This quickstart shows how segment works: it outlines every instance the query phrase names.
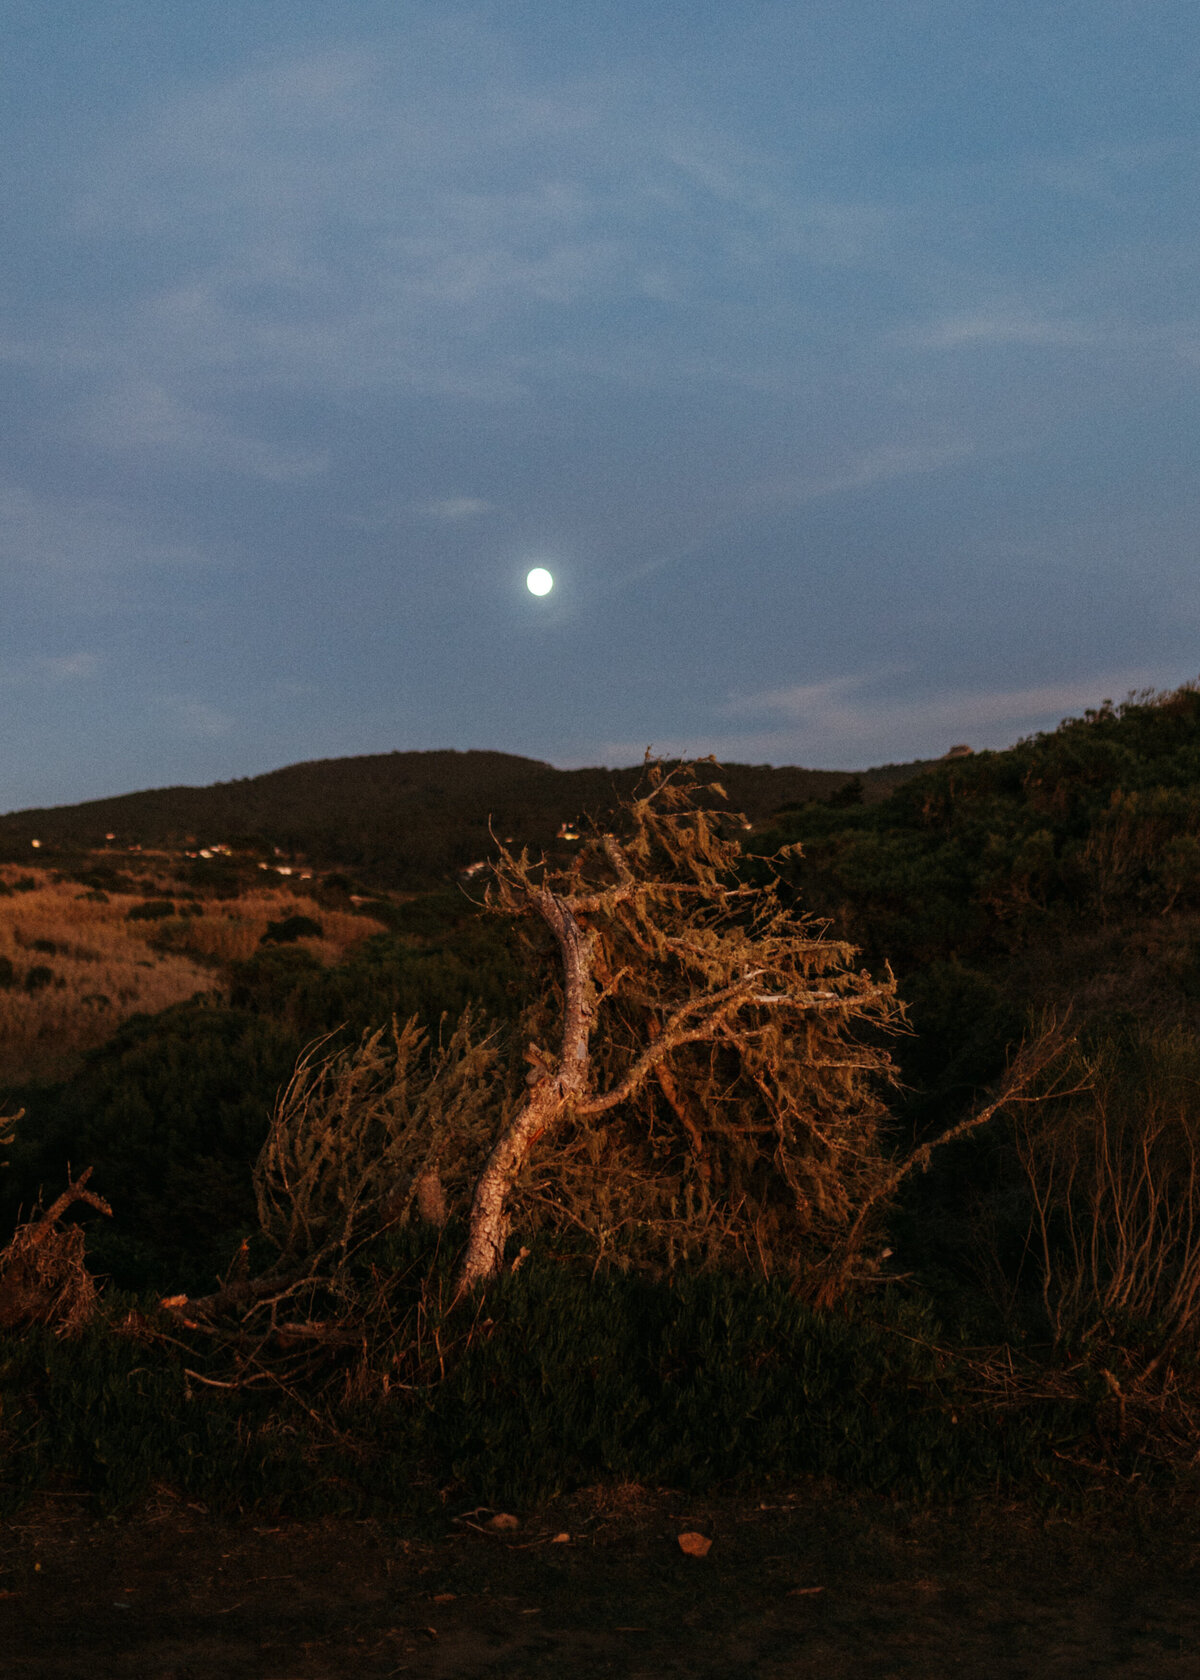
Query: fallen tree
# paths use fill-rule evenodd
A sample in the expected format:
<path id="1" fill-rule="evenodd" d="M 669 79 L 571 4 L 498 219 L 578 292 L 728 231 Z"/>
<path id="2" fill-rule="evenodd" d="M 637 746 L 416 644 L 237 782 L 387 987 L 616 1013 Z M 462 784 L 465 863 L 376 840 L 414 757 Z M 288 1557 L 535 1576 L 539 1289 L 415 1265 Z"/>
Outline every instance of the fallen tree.
<path id="1" fill-rule="evenodd" d="M 213 1296 L 164 1302 L 186 1323 L 230 1330 L 261 1359 L 271 1347 L 346 1347 L 381 1324 L 402 1341 L 385 1277 L 371 1261 L 367 1301 L 359 1258 L 381 1234 L 409 1223 L 466 1222 L 451 1297 L 471 1296 L 503 1267 L 509 1238 L 547 1237 L 558 1252 L 665 1277 L 680 1267 L 724 1266 L 785 1278 L 808 1302 L 823 1307 L 881 1276 L 887 1211 L 906 1173 L 926 1166 L 933 1142 L 901 1158 L 892 1147 L 885 1096 L 894 1077 L 888 1039 L 905 1024 L 890 970 L 875 977 L 856 967 L 856 950 L 783 901 L 776 859 L 747 858 L 743 820 L 719 808 L 719 785 L 701 786 L 690 768 L 648 765 L 644 790 L 625 807 L 620 831 L 593 829 L 570 859 L 546 860 L 498 847 L 488 903 L 519 931 L 527 964 L 546 979 L 513 1039 L 466 1016 L 431 1042 L 415 1021 L 366 1035 L 357 1047 L 310 1052 L 281 1098 L 254 1175 L 261 1229 L 277 1258 L 251 1276 L 245 1254 Z M 1034 1086 L 1063 1045 L 1054 1029 L 1020 1051 L 992 1096 L 938 1142 L 980 1127 Z"/>
<path id="2" fill-rule="evenodd" d="M 512 1102 L 475 1184 L 458 1286 L 462 1293 L 496 1274 L 516 1211 L 529 1229 L 550 1224 L 583 1232 L 599 1257 L 668 1268 L 683 1260 L 739 1259 L 818 1284 L 885 1169 L 883 1091 L 893 1074 L 885 1037 L 902 1019 L 890 971 L 876 979 L 854 967 L 855 950 L 784 905 L 769 862 L 758 882 L 747 881 L 743 819 L 713 807 L 724 795 L 718 783 L 701 787 L 693 771 L 650 764 L 644 790 L 626 806 L 624 833 L 592 832 L 567 866 L 552 865 L 500 847 L 489 902 L 524 925 L 529 959 L 550 968 L 543 998 L 530 1014 L 524 1094 Z M 858 1227 L 860 1252 L 870 1234 Z"/>

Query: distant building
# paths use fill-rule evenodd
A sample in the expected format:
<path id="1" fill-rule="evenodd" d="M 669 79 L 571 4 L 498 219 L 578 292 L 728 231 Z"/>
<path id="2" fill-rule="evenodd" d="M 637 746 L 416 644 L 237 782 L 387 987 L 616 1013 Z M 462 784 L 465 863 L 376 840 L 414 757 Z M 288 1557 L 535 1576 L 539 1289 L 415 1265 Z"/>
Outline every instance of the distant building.
<path id="1" fill-rule="evenodd" d="M 972 747 L 966 744 L 959 744 L 951 747 L 944 756 L 947 759 L 959 758 L 973 755 L 973 751 Z"/>

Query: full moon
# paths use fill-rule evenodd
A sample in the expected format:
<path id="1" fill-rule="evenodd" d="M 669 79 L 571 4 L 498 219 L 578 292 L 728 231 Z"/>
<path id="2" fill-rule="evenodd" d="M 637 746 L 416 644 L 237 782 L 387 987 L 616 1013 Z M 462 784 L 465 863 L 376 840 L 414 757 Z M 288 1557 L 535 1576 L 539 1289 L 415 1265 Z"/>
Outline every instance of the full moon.
<path id="1" fill-rule="evenodd" d="M 554 579 L 549 571 L 540 567 L 531 570 L 527 575 L 526 582 L 528 590 L 536 596 L 545 596 L 553 589 Z"/>

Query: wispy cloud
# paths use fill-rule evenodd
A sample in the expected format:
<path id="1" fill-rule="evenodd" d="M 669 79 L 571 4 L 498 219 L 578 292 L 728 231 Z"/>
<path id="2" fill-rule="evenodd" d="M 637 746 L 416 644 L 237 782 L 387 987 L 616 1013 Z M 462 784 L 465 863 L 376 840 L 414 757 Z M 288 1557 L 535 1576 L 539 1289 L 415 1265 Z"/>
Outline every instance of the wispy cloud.
<path id="1" fill-rule="evenodd" d="M 751 505 L 769 504 L 772 500 L 800 504 L 818 499 L 870 488 L 878 484 L 936 472 L 957 465 L 973 455 L 973 445 L 969 439 L 920 443 L 889 443 L 849 453 L 839 462 L 832 462 L 818 470 L 800 470 L 793 476 L 787 475 L 755 485 L 748 491 L 747 500 Z"/>
<path id="2" fill-rule="evenodd" d="M 1031 160 L 1026 167 L 1031 180 L 1065 196 L 1112 210 L 1126 207 L 1143 193 L 1146 177 L 1168 165 L 1188 167 L 1194 172 L 1198 161 L 1196 148 L 1191 142 L 1176 137 L 1119 144 L 1094 144 Z"/>
<path id="3" fill-rule="evenodd" d="M 96 676 L 102 667 L 99 655 L 89 652 L 77 651 L 66 654 L 33 656 L 25 659 L 0 664 L 0 685 L 11 687 L 38 685 L 55 686 L 86 680 Z"/>
<path id="4" fill-rule="evenodd" d="M 457 496 L 422 504 L 419 511 L 429 518 L 452 523 L 459 523 L 477 518 L 490 510 L 492 504 L 484 499 L 472 496 Z"/>
<path id="5" fill-rule="evenodd" d="M 144 457 L 150 451 L 183 458 L 194 466 L 231 471 L 275 483 L 287 483 L 320 474 L 328 468 L 329 458 L 325 451 L 290 448 L 255 435 L 179 399 L 161 385 L 147 380 L 135 380 L 112 388 L 89 408 L 84 428 L 91 441 L 103 448 Z"/>
<path id="6" fill-rule="evenodd" d="M 977 746 L 1000 746 L 1095 704 L 1104 695 L 1119 697 L 1152 684 L 1146 672 L 1129 671 L 1061 683 L 905 697 L 904 688 L 910 684 L 900 672 L 888 671 L 865 676 L 844 676 L 813 684 L 798 684 L 735 697 L 719 709 L 726 717 L 774 720 L 774 728 L 750 733 L 749 738 L 765 743 L 832 746 L 861 758 L 862 750 L 878 750 L 886 743 L 904 743 L 908 756 L 935 757 L 962 740 Z"/>
<path id="7" fill-rule="evenodd" d="M 11 583 L 33 581 L 61 585 L 66 578 L 93 579 L 106 574 L 123 574 L 140 567 L 189 567 L 209 563 L 209 557 L 191 545 L 156 539 L 151 531 L 105 501 L 38 495 L 20 486 L 0 487 L 0 575 Z"/>
<path id="8" fill-rule="evenodd" d="M 170 728 L 181 736 L 199 740 L 223 739 L 234 731 L 237 721 L 233 715 L 206 701 L 192 698 L 172 696 L 161 701 L 162 712 Z"/>
<path id="9" fill-rule="evenodd" d="M 1113 334 L 1096 324 L 1023 311 L 1019 308 L 995 307 L 955 313 L 920 326 L 911 327 L 895 335 L 898 342 L 904 346 L 936 350 L 949 350 L 978 345 L 1002 345 L 1082 348 L 1113 341 Z"/>
<path id="10" fill-rule="evenodd" d="M 84 334 L 76 321 L 46 319 L 42 336 L 14 332 L 8 354 L 58 367 L 86 352 L 103 388 L 82 419 L 92 441 L 169 449 L 271 478 L 320 470 L 320 460 L 219 417 L 228 407 L 212 399 L 264 384 L 336 394 L 391 386 L 489 402 L 514 400 L 544 377 L 645 377 L 645 357 L 609 326 L 613 311 L 668 310 L 684 328 L 679 341 L 654 333 L 654 359 L 681 369 L 696 354 L 688 326 L 735 308 L 752 327 L 777 263 L 836 267 L 872 260 L 892 236 L 894 212 L 815 189 L 792 159 L 756 152 L 710 124 L 702 111 L 664 106 L 660 92 L 634 69 L 536 83 L 483 24 L 436 26 L 416 19 L 369 50 L 341 49 L 278 57 L 131 112 L 124 135 L 97 157 L 63 234 L 78 252 L 120 244 L 122 277 Z M 708 377 L 753 377 L 744 344 Z M 777 351 L 763 348 L 763 369 L 777 368 Z M 569 320 L 570 367 L 561 361 Z"/>
<path id="11" fill-rule="evenodd" d="M 713 709 L 710 721 L 684 736 L 675 731 L 653 741 L 654 751 L 669 757 L 711 754 L 727 762 L 761 762 L 845 769 L 939 757 L 959 743 L 981 748 L 1002 748 L 1035 731 L 1055 727 L 1064 717 L 1078 715 L 1107 695 L 1116 699 L 1155 685 L 1152 674 L 1136 671 L 1055 684 L 905 696 L 912 676 L 891 668 L 866 675 L 841 676 L 814 683 L 802 683 L 739 696 Z M 638 762 L 647 743 L 611 740 L 597 748 L 601 762 L 614 765 Z M 751 727 L 730 727 L 730 721 L 745 719 Z"/>
<path id="12" fill-rule="evenodd" d="M 38 663 L 48 678 L 56 682 L 86 679 L 96 674 L 100 665 L 99 656 L 88 652 L 76 652 L 71 654 L 52 656 L 44 656 Z"/>

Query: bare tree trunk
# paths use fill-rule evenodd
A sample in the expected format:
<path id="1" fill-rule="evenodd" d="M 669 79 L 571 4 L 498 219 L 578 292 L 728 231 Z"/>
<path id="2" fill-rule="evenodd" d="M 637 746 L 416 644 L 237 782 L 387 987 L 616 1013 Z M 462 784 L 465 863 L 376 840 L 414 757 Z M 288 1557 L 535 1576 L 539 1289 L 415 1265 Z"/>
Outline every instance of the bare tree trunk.
<path id="1" fill-rule="evenodd" d="M 587 1089 L 589 1038 L 595 1014 L 591 970 L 594 938 L 580 927 L 568 903 L 543 887 L 537 897 L 537 910 L 558 941 L 563 970 L 564 1004 L 560 1057 L 557 1071 L 548 1069 L 540 1057 L 531 1060 L 531 1092 L 492 1149 L 476 1184 L 470 1213 L 468 1242 L 455 1287 L 459 1295 L 495 1275 L 500 1266 L 508 1233 L 507 1205 L 512 1186 L 534 1143 L 560 1121 L 571 1105 L 584 1097 Z"/>

